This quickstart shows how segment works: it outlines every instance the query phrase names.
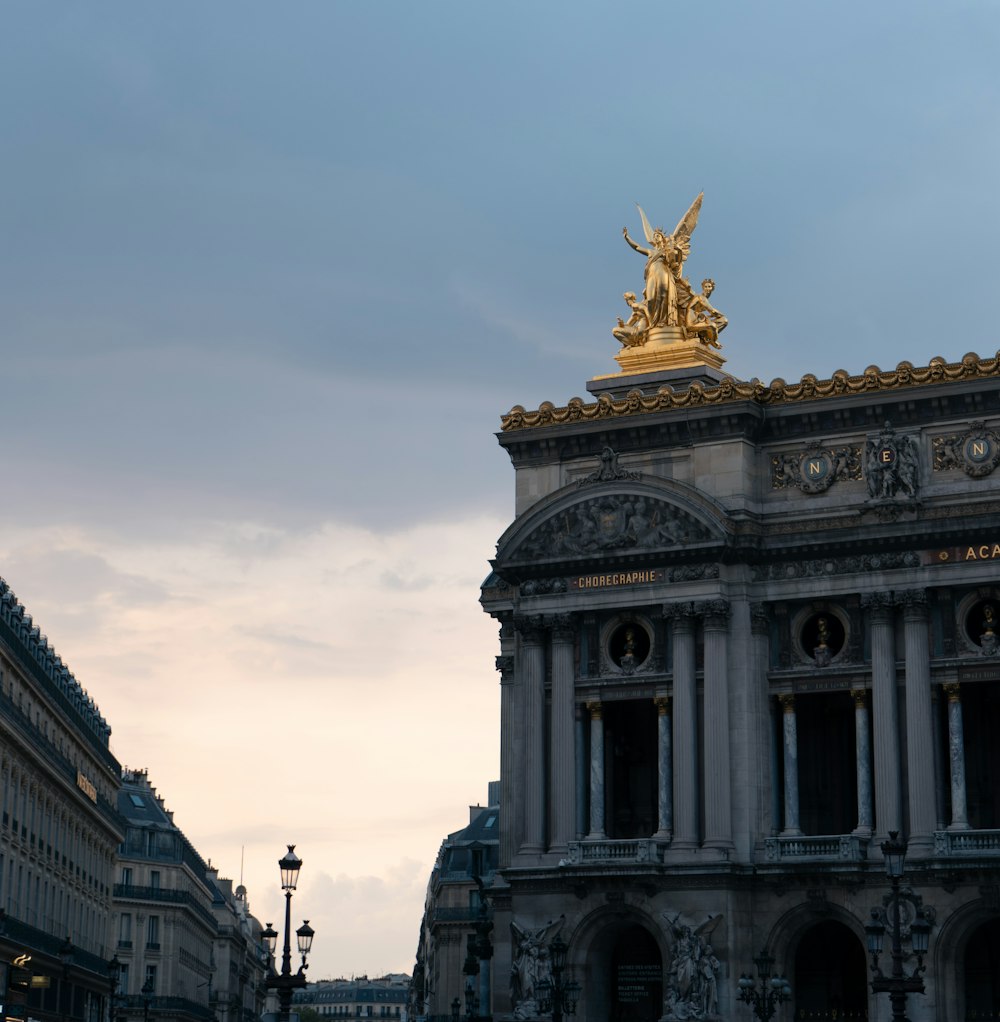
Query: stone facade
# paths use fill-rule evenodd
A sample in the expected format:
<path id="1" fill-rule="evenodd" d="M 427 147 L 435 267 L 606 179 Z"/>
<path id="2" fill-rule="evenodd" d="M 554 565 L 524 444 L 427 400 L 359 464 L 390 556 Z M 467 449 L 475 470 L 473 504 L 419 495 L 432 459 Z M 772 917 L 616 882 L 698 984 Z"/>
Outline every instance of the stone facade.
<path id="1" fill-rule="evenodd" d="M 263 1011 L 266 958 L 261 947 L 261 925 L 249 912 L 245 888 L 218 877 L 218 871 L 206 863 L 186 838 L 143 770 L 125 770 L 119 801 L 120 813 L 127 823 L 117 862 L 113 921 L 116 937 L 116 953 L 121 965 L 120 991 L 115 1005 L 118 1022 L 145 1017 L 147 1007 L 158 1022 L 252 1022 Z"/>
<path id="2" fill-rule="evenodd" d="M 548 974 L 547 947 L 557 932 L 568 945 L 569 974 L 582 984 L 580 1020 L 749 1018 L 737 997 L 737 980 L 765 946 L 793 987 L 789 1018 L 888 1018 L 888 1000 L 870 994 L 863 926 L 888 890 L 879 844 L 897 830 L 909 841 L 906 879 L 934 918 L 923 996 L 910 995 L 913 1022 L 980 1017 L 1000 1009 L 993 978 L 1000 969 L 1000 711 L 1000 358 L 968 357 L 802 381 L 742 384 L 718 374 L 591 381 L 595 402 L 511 410 L 498 437 L 515 467 L 516 518 L 500 539 L 481 603 L 500 624 L 501 818 L 499 873 L 492 889 L 495 961 L 492 1007 L 497 1017 L 534 1018 L 540 1009 L 529 989 Z"/>
<path id="3" fill-rule="evenodd" d="M 0 987 L 5 1013 L 11 1017 L 73 1020 L 102 1018 L 107 1009 L 108 985 L 107 967 L 114 856 L 123 834 L 123 822 L 117 811 L 120 767 L 108 746 L 111 730 L 95 705 L 5 582 L 0 580 L 0 889 Z"/>
<path id="4" fill-rule="evenodd" d="M 441 846 L 429 880 L 420 931 L 410 999 L 411 1017 L 436 1022 L 451 1022 L 453 1003 L 457 998 L 464 1018 L 470 1002 L 479 1007 L 476 1013 L 486 1014 L 492 998 L 493 972 L 491 958 L 477 956 L 478 974 L 473 977 L 466 972 L 471 937 L 474 952 L 489 939 L 489 932 L 482 932 L 484 925 L 489 927 L 488 904 L 484 905 L 480 896 L 480 884 L 487 889 L 493 884 L 498 858 L 500 825 L 499 784 L 491 781 L 489 806 L 470 806 L 468 826 L 447 836 Z"/>

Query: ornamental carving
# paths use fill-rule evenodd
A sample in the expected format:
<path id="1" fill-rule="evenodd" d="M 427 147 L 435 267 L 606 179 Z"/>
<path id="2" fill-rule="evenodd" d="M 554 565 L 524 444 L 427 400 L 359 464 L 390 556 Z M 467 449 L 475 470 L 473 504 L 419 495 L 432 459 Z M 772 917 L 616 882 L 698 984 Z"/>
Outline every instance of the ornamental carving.
<path id="1" fill-rule="evenodd" d="M 711 538 L 707 528 L 691 516 L 672 505 L 652 498 L 617 495 L 606 495 L 581 502 L 560 513 L 534 530 L 515 550 L 510 559 L 545 558 L 568 554 L 592 554 L 633 549 L 648 550 L 706 541 Z"/>
<path id="2" fill-rule="evenodd" d="M 662 411 L 676 408 L 750 401 L 762 405 L 782 404 L 899 390 L 935 384 L 1000 377 L 1000 352 L 993 356 L 981 357 L 973 352 L 965 355 L 960 362 L 949 362 L 937 355 L 926 367 L 915 367 L 909 362 L 900 362 L 894 370 L 884 370 L 872 365 L 861 374 L 853 375 L 842 369 L 835 371 L 830 378 L 821 380 L 812 374 L 805 374 L 798 383 L 789 383 L 778 377 L 767 385 L 758 380 L 744 381 L 725 379 L 716 387 L 707 387 L 697 381 L 684 389 L 675 391 L 669 386 L 662 387 L 654 394 L 631 393 L 624 398 L 616 399 L 604 393 L 592 404 L 575 397 L 562 409 L 544 401 L 535 412 L 518 405 L 500 419 L 503 432 L 561 424 L 565 422 L 593 420 Z"/>
<path id="3" fill-rule="evenodd" d="M 978 478 L 991 474 L 1000 462 L 1000 437 L 996 432 L 987 429 L 983 421 L 973 421 L 965 433 L 934 437 L 932 441 L 933 449 L 933 471 L 942 471 L 960 467 L 969 477 Z"/>
<path id="4" fill-rule="evenodd" d="M 619 453 L 615 451 L 609 446 L 605 446 L 602 450 L 600 457 L 600 467 L 594 472 L 578 480 L 577 486 L 581 487 L 588 484 L 619 480 L 641 480 L 642 472 L 622 469 L 618 466 Z"/>
<path id="5" fill-rule="evenodd" d="M 919 449 L 917 440 L 914 436 L 897 434 L 890 423 L 886 422 L 877 436 L 869 438 L 866 444 L 865 461 L 865 474 L 869 495 L 872 501 L 885 501 L 912 500 L 916 498 L 919 485 Z"/>
<path id="6" fill-rule="evenodd" d="M 817 559 L 754 565 L 752 573 L 753 581 L 776 581 L 841 574 L 854 574 L 898 568 L 918 567 L 921 563 L 919 555 L 912 551 L 902 552 L 891 552 L 850 557 Z"/>
<path id="7" fill-rule="evenodd" d="M 778 454 L 771 457 L 772 474 L 771 483 L 773 489 L 796 487 L 802 492 L 810 494 L 825 492 L 838 480 L 857 481 L 862 478 L 861 450 L 859 446 L 846 445 L 834 448 L 824 448 L 818 441 L 809 444 L 802 450 Z"/>

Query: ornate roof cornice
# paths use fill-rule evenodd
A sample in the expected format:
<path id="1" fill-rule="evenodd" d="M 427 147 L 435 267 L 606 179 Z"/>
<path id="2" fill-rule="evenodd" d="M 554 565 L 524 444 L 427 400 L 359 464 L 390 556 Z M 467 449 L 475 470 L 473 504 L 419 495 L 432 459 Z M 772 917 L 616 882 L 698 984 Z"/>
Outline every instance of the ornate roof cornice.
<path id="1" fill-rule="evenodd" d="M 931 359 L 928 366 L 917 368 L 907 361 L 900 362 L 894 370 L 884 370 L 870 365 L 861 375 L 851 375 L 843 369 L 835 371 L 829 379 L 820 380 L 813 374 L 805 374 L 798 383 L 789 383 L 778 377 L 767 386 L 756 379 L 746 382 L 728 378 L 712 388 L 695 381 L 688 388 L 676 391 L 669 386 L 663 386 L 655 394 L 644 394 L 636 389 L 620 400 L 602 394 L 596 402 L 586 403 L 579 397 L 572 398 L 565 407 L 556 407 L 550 402 L 543 402 L 535 412 L 518 405 L 501 418 L 502 431 L 506 433 L 524 429 L 627 416 L 684 408 L 750 401 L 762 405 L 774 405 L 814 400 L 822 400 L 968 380 L 1000 377 L 1000 350 L 995 356 L 982 358 L 975 353 L 968 353 L 958 362 L 950 363 L 940 356 Z"/>

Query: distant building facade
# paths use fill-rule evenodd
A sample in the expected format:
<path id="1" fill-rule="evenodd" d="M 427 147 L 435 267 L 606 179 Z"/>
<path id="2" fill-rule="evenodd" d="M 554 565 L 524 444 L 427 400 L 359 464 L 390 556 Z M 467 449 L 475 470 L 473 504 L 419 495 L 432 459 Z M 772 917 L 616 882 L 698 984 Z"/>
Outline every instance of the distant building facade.
<path id="1" fill-rule="evenodd" d="M 0 991 L 6 1016 L 47 1020 L 97 1022 L 105 1016 L 109 991 L 107 965 L 115 852 L 123 836 L 123 821 L 117 810 L 120 767 L 109 748 L 110 727 L 6 583 L 0 580 L 0 873 Z"/>
<path id="2" fill-rule="evenodd" d="M 411 1011 L 415 1017 L 441 1022 L 452 1019 L 452 1003 L 457 999 L 464 1018 L 471 995 L 482 1014 L 486 1014 L 492 999 L 492 958 L 479 959 L 475 976 L 465 971 L 471 937 L 478 944 L 477 923 L 481 927 L 484 914 L 490 913 L 487 922 L 492 925 L 489 905 L 483 906 L 480 895 L 480 883 L 488 888 L 492 885 L 498 862 L 500 825 L 499 781 L 490 784 L 488 806 L 469 807 L 470 822 L 466 827 L 447 836 L 442 843 L 428 885 L 419 938 L 412 986 Z"/>
<path id="3" fill-rule="evenodd" d="M 879 844 L 896 831 L 909 841 L 906 880 L 933 920 L 924 995 L 909 995 L 908 1017 L 916 1021 L 1000 1017 L 1000 528 L 1000 357 L 981 357 L 787 382 L 739 383 L 711 366 L 657 369 L 650 349 L 635 349 L 651 360 L 628 373 L 591 381 L 592 400 L 510 411 L 499 437 L 516 470 L 516 518 L 500 539 L 481 603 L 501 625 L 501 801 L 499 871 L 489 896 L 495 913 L 492 1013 L 499 1018 L 539 1018 L 548 947 L 557 933 L 567 942 L 570 974 L 582 984 L 579 1022 L 742 1018 L 751 1012 L 737 1001 L 737 982 L 762 947 L 770 950 L 793 988 L 787 1018 L 888 1018 L 887 997 L 870 993 L 864 927 L 888 891 Z"/>
<path id="4" fill-rule="evenodd" d="M 248 1022 L 262 1011 L 266 963 L 261 948 L 259 923 L 248 913 L 245 889 L 232 890 L 232 882 L 220 880 L 216 869 L 209 867 L 178 827 L 143 770 L 124 771 L 118 807 L 127 824 L 117 863 L 118 873 L 114 887 L 114 922 L 117 937 L 116 952 L 121 965 L 120 996 L 116 1007 L 118 1019 L 141 1018 L 149 1007 L 158 1022 Z"/>
<path id="5" fill-rule="evenodd" d="M 323 1016 L 348 1022 L 370 1022 L 374 1020 L 396 1020 L 407 1022 L 407 1005 L 411 976 L 404 974 L 390 974 L 372 979 L 365 976 L 350 979 L 339 979 L 309 983 L 305 989 L 295 992 L 293 999 L 293 1011 L 311 1010 Z"/>

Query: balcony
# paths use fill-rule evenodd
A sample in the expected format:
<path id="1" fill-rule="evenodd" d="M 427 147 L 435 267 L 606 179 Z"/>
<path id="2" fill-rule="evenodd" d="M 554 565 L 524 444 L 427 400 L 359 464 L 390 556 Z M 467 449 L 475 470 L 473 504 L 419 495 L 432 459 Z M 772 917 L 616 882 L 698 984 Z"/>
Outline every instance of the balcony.
<path id="1" fill-rule="evenodd" d="M 938 831 L 934 833 L 935 854 L 943 856 L 986 855 L 997 855 L 1000 851 L 1000 830 L 966 830 L 964 831 Z"/>
<path id="2" fill-rule="evenodd" d="M 870 838 L 849 834 L 845 835 L 812 835 L 782 836 L 765 839 L 764 844 L 766 862 L 774 862 L 819 860 L 845 862 L 861 862 L 866 859 Z"/>
<path id="3" fill-rule="evenodd" d="M 658 864 L 663 862 L 663 852 L 668 844 L 647 838 L 624 840 L 605 839 L 568 842 L 568 856 L 559 865 L 577 866 L 585 865 Z"/>

